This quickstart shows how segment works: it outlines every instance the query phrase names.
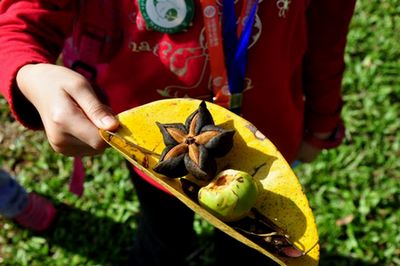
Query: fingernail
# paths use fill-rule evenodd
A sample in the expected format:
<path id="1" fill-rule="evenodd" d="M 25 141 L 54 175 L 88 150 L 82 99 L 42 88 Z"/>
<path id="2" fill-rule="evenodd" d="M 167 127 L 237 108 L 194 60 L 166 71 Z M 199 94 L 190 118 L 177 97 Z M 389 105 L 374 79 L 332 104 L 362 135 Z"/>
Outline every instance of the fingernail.
<path id="1" fill-rule="evenodd" d="M 102 118 L 101 121 L 104 126 L 104 127 L 109 128 L 114 127 L 116 124 L 116 119 L 114 117 L 110 116 L 106 116 Z"/>

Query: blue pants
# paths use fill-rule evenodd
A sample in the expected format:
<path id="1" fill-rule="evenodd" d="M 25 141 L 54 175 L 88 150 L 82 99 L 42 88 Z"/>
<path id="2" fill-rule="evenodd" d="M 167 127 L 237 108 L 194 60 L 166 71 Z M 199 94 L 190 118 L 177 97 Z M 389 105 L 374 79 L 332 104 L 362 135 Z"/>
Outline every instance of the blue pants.
<path id="1" fill-rule="evenodd" d="M 27 205 L 28 201 L 28 195 L 24 188 L 13 178 L 4 170 L 0 169 L 0 215 L 9 218 L 13 218 L 24 210 Z"/>

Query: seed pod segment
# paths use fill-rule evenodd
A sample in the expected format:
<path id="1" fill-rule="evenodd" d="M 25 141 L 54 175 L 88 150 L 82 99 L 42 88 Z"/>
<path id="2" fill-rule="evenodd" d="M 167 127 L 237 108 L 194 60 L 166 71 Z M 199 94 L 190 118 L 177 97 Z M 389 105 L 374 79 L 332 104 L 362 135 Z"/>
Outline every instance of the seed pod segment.
<path id="1" fill-rule="evenodd" d="M 154 171 L 172 178 L 181 177 L 189 173 L 199 180 L 208 181 L 214 176 L 217 168 L 215 157 L 220 157 L 225 155 L 233 147 L 233 140 L 234 130 L 227 130 L 214 125 L 214 121 L 204 101 L 200 103 L 198 110 L 189 115 L 184 124 L 178 123 L 172 123 L 168 124 L 156 123 L 163 136 L 164 143 L 166 146 L 157 165 L 154 167 Z"/>

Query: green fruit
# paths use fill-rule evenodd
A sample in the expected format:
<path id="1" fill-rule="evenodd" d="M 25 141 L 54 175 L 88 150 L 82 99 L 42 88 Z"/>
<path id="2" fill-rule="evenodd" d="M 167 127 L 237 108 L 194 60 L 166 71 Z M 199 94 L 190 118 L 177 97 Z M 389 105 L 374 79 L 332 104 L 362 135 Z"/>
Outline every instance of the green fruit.
<path id="1" fill-rule="evenodd" d="M 245 172 L 231 169 L 221 171 L 207 186 L 202 187 L 199 191 L 198 196 L 198 200 L 201 206 L 223 221 L 230 222 L 239 220 L 245 217 L 254 205 L 257 199 L 258 191 L 257 185 L 252 176 Z"/>

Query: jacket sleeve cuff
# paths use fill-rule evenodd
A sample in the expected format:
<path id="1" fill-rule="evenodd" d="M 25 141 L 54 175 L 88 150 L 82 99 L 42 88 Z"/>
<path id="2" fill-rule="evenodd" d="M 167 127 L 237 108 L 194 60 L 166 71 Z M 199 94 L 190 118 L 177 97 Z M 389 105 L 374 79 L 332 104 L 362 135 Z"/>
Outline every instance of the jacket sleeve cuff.
<path id="1" fill-rule="evenodd" d="M 322 139 L 315 136 L 312 132 L 308 131 L 307 130 L 303 139 L 304 141 L 313 146 L 320 149 L 329 149 L 334 148 L 340 145 L 342 142 L 344 138 L 345 134 L 345 128 L 343 122 L 340 120 L 336 127 L 328 138 Z"/>
<path id="2" fill-rule="evenodd" d="M 314 133 L 329 133 L 333 131 L 338 125 L 341 121 L 341 114 L 343 103 L 340 97 L 337 101 L 336 107 L 332 107 L 328 108 L 328 106 L 325 108 L 326 112 L 319 112 L 316 110 L 322 110 L 321 105 L 319 109 L 311 108 L 306 107 L 305 114 L 305 130 Z M 315 100 L 318 102 L 320 101 Z"/>
<path id="3" fill-rule="evenodd" d="M 39 114 L 35 107 L 26 98 L 21 92 L 17 85 L 16 81 L 16 77 L 18 72 L 20 68 L 28 64 L 43 63 L 49 63 L 49 61 L 44 58 L 38 58 L 32 59 L 32 56 L 29 61 L 25 60 L 18 61 L 14 61 L 3 70 L 0 78 L 3 82 L 1 90 L 5 98 L 8 102 L 11 112 L 14 118 L 24 126 L 31 129 L 42 129 L 43 125 Z"/>

